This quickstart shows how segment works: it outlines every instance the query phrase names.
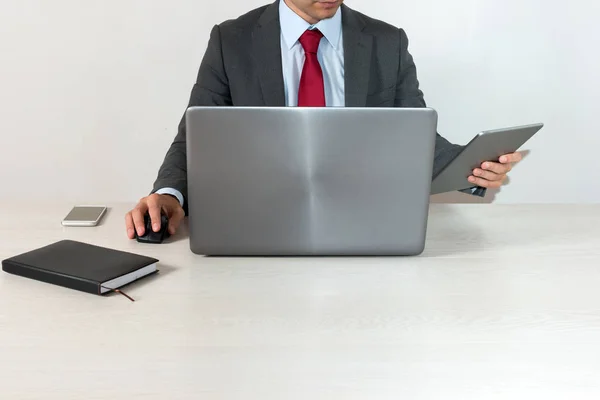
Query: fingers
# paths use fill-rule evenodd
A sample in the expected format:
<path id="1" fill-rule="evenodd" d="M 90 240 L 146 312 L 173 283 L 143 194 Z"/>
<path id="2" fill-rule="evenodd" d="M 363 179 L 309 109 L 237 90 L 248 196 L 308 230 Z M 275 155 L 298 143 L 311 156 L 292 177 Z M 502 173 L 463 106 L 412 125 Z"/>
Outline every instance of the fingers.
<path id="1" fill-rule="evenodd" d="M 148 209 L 148 213 L 152 224 L 152 231 L 156 232 L 160 231 L 161 227 L 161 208 L 160 199 L 159 195 L 152 195 L 147 198 Z"/>
<path id="2" fill-rule="evenodd" d="M 482 169 L 498 175 L 506 174 L 512 170 L 512 164 L 503 164 L 491 162 L 485 162 L 481 165 Z"/>
<path id="3" fill-rule="evenodd" d="M 503 164 L 507 164 L 520 162 L 522 159 L 522 154 L 518 152 L 514 152 L 516 153 L 507 154 L 500 157 L 499 161 Z"/>
<path id="4" fill-rule="evenodd" d="M 507 178 L 507 174 L 512 170 L 513 164 L 521 161 L 522 157 L 521 153 L 515 152 L 516 153 L 507 154 L 500 157 L 498 162 L 492 162 L 490 161 L 482 163 L 481 168 L 474 168 L 473 175 L 468 178 L 469 182 L 481 187 L 490 188 L 497 188 L 501 186 Z"/>
<path id="5" fill-rule="evenodd" d="M 144 217 L 148 209 L 146 202 L 142 200 L 138 204 L 132 211 L 131 214 L 133 221 L 135 229 L 139 237 L 145 234 Z"/>
<path id="6" fill-rule="evenodd" d="M 168 229 L 170 234 L 173 235 L 175 234 L 178 228 L 185 216 L 185 213 L 182 207 L 176 207 L 172 212 L 170 216 L 169 217 L 169 225 Z"/>
<path id="7" fill-rule="evenodd" d="M 474 184 L 474 185 L 486 188 L 500 188 L 506 179 L 506 175 L 501 175 L 499 180 L 488 180 L 480 177 L 472 176 L 469 177 L 469 182 Z"/>
<path id="8" fill-rule="evenodd" d="M 503 179 L 503 177 L 507 175 L 504 173 L 497 173 L 484 170 L 480 169 L 475 169 L 473 172 L 473 176 L 481 178 L 490 181 L 497 181 Z"/>
<path id="9" fill-rule="evenodd" d="M 134 239 L 135 237 L 134 224 L 132 214 L 132 212 L 128 212 L 125 217 L 125 220 L 127 235 L 129 239 Z"/>
<path id="10" fill-rule="evenodd" d="M 152 224 L 152 229 L 155 233 L 161 230 L 161 215 L 163 209 L 169 220 L 168 230 L 170 234 L 174 234 L 185 217 L 185 213 L 178 200 L 169 196 L 154 194 L 140 200 L 136 207 L 125 216 L 125 220 L 127 235 L 130 239 L 134 239 L 136 232 L 138 236 L 146 235 L 144 218 L 147 213 Z"/>

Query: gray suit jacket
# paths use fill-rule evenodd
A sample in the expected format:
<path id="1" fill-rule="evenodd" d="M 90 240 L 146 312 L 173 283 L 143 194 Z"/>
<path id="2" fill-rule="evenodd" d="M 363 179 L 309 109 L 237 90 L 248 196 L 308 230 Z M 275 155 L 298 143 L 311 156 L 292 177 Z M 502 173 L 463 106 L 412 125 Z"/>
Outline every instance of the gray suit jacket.
<path id="1" fill-rule="evenodd" d="M 272 4 L 251 11 L 234 20 L 227 21 L 213 27 L 206 52 L 202 61 L 189 101 L 189 106 L 285 106 L 280 39 L 279 10 L 279 0 Z M 345 60 L 345 98 L 347 107 L 426 107 L 417 77 L 416 68 L 408 48 L 408 38 L 404 31 L 381 21 L 373 19 L 342 5 L 343 36 Z M 153 192 L 168 186 L 178 190 L 187 198 L 186 149 L 185 113 L 177 134 L 166 155 L 155 182 Z M 453 158 L 462 147 L 451 143 L 438 134 L 434 160 L 434 175 Z"/>

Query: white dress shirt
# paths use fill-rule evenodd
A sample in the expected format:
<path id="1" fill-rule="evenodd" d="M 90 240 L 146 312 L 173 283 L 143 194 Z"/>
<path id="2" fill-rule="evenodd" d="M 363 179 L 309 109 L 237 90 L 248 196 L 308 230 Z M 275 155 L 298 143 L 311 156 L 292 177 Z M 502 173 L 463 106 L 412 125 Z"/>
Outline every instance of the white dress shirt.
<path id="1" fill-rule="evenodd" d="M 320 21 L 316 24 L 312 25 L 307 22 L 290 9 L 284 1 L 280 1 L 279 9 L 281 33 L 280 41 L 281 45 L 283 76 L 286 106 L 295 107 L 298 103 L 298 95 L 299 85 L 305 58 L 304 50 L 298 39 L 308 29 L 318 29 L 324 36 L 321 40 L 317 55 L 324 76 L 326 107 L 345 107 L 344 56 L 341 7 L 332 18 Z M 162 194 L 170 194 L 176 197 L 183 207 L 184 201 L 183 195 L 178 190 L 171 188 L 162 188 L 155 193 Z"/>
<path id="2" fill-rule="evenodd" d="M 324 36 L 320 43 L 317 55 L 324 76 L 326 107 L 345 107 L 344 60 L 341 7 L 333 18 L 320 21 L 316 24 L 311 25 L 295 13 L 286 5 L 285 1 L 281 1 L 279 9 L 281 32 L 281 46 L 284 86 L 285 90 L 286 106 L 298 106 L 298 92 L 300 80 L 305 59 L 305 54 L 299 39 L 307 29 L 318 29 Z"/>

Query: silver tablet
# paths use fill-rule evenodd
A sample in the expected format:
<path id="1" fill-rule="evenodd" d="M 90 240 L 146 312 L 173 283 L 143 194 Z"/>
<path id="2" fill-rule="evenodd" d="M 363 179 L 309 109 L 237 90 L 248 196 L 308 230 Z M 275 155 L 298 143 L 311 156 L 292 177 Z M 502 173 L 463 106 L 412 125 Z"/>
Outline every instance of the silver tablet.
<path id="1" fill-rule="evenodd" d="M 435 194 L 466 189 L 473 187 L 472 183 L 468 181 L 468 177 L 472 175 L 475 168 L 480 168 L 482 163 L 486 161 L 499 161 L 500 156 L 507 154 L 514 153 L 544 126 L 541 122 L 536 124 L 528 125 L 486 131 L 482 132 L 473 138 L 462 150 L 457 156 L 433 177 L 431 189 L 431 194 Z"/>

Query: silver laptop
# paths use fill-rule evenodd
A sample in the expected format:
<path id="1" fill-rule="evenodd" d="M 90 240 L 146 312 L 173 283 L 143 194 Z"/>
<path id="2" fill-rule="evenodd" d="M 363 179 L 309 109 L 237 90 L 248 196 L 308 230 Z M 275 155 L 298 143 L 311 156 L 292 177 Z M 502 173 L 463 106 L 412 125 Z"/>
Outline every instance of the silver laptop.
<path id="1" fill-rule="evenodd" d="M 188 201 L 190 232 L 190 247 L 193 253 L 211 256 L 323 256 L 420 255 L 425 245 L 437 121 L 437 112 L 428 108 L 409 109 L 403 108 L 191 107 L 186 113 L 187 135 Z"/>

